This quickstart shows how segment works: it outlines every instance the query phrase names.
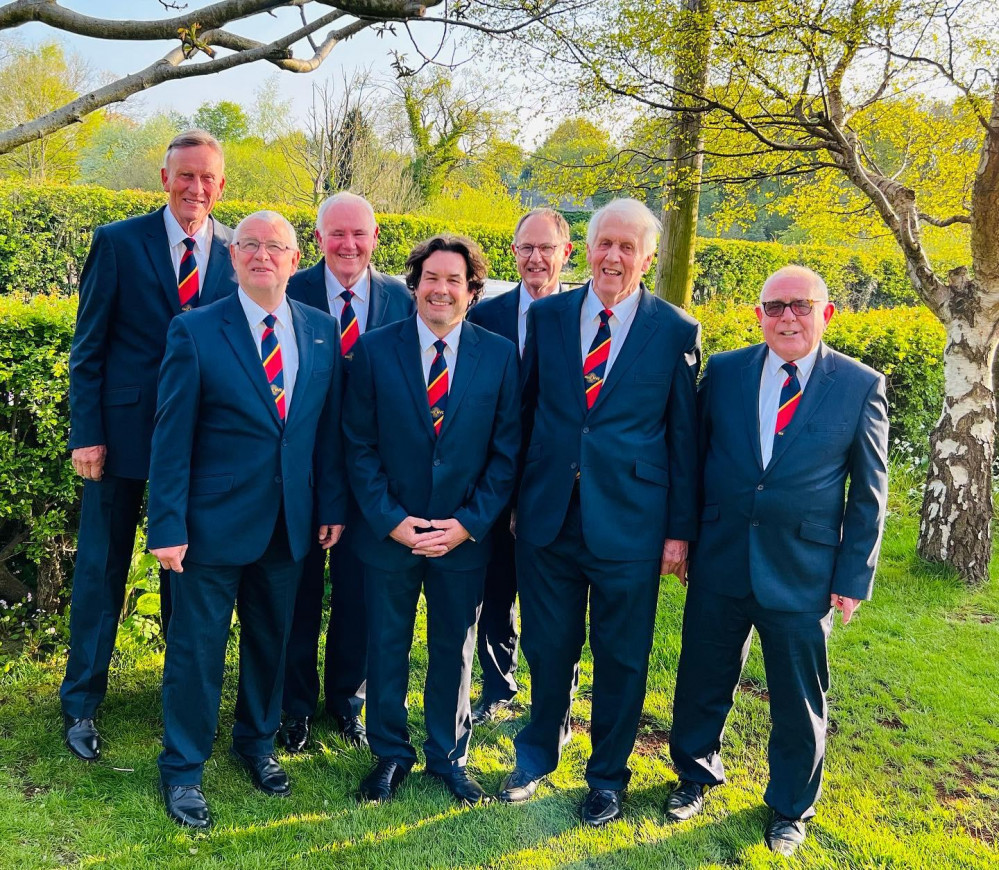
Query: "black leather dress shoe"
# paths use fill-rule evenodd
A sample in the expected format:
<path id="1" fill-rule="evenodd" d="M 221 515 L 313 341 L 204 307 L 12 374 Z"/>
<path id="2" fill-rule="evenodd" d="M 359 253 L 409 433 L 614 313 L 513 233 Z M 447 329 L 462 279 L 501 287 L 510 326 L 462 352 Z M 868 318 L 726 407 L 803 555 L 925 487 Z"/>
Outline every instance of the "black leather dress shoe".
<path id="1" fill-rule="evenodd" d="M 666 820 L 670 822 L 682 822 L 694 817 L 703 810 L 703 798 L 707 788 L 705 785 L 689 780 L 681 779 L 668 798 L 665 806 Z"/>
<path id="2" fill-rule="evenodd" d="M 483 697 L 476 704 L 473 708 L 471 717 L 473 725 L 481 725 L 494 720 L 499 711 L 509 708 L 512 703 L 513 699 L 490 699 Z"/>
<path id="3" fill-rule="evenodd" d="M 289 777 L 273 755 L 255 756 L 244 755 L 231 747 L 230 752 L 231 756 L 249 771 L 255 787 L 268 795 L 282 797 L 290 795 L 291 791 Z"/>
<path id="4" fill-rule="evenodd" d="M 76 718 L 63 714 L 63 731 L 65 744 L 74 755 L 84 761 L 91 762 L 98 760 L 101 755 L 101 738 L 95 726 L 93 718 Z"/>
<path id="5" fill-rule="evenodd" d="M 584 824 L 595 827 L 600 827 L 622 816 L 621 799 L 621 792 L 617 790 L 591 788 L 583 802 L 581 809 L 581 819 Z"/>
<path id="6" fill-rule="evenodd" d="M 375 766 L 360 784 L 359 793 L 361 800 L 373 802 L 382 802 L 392 798 L 408 774 L 408 770 L 393 760 L 379 759 Z"/>
<path id="7" fill-rule="evenodd" d="M 194 785 L 169 786 L 161 784 L 160 789 L 168 816 L 180 825 L 196 829 L 206 829 L 213 823 L 208 804 L 200 786 Z"/>
<path id="8" fill-rule="evenodd" d="M 306 749 L 311 733 L 311 717 L 295 717 L 286 719 L 281 725 L 277 736 L 279 744 L 284 747 L 286 751 L 292 754 L 299 753 Z"/>
<path id="9" fill-rule="evenodd" d="M 439 780 L 446 786 L 456 800 L 467 805 L 475 805 L 489 800 L 480 784 L 468 774 L 466 767 L 456 768 L 447 773 L 427 769 L 426 774 Z"/>
<path id="10" fill-rule="evenodd" d="M 498 796 L 501 801 L 510 803 L 523 802 L 534 796 L 541 779 L 518 767 L 513 770 L 505 779 Z"/>
<path id="11" fill-rule="evenodd" d="M 339 732 L 346 742 L 355 747 L 367 746 L 368 742 L 364 725 L 359 716 L 353 716 L 345 717 L 335 713 L 334 718 Z"/>
<path id="12" fill-rule="evenodd" d="M 769 849 L 776 854 L 784 856 L 791 856 L 804 841 L 806 836 L 806 826 L 803 820 L 789 818 L 775 811 L 771 820 L 765 830 L 764 838 Z"/>

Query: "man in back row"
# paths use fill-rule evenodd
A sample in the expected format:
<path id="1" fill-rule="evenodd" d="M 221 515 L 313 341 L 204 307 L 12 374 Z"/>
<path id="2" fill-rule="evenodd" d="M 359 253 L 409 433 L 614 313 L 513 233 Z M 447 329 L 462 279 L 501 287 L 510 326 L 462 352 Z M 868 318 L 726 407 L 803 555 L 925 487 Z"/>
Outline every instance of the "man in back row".
<path id="1" fill-rule="evenodd" d="M 380 232 L 373 209 L 364 198 L 343 191 L 325 199 L 318 211 L 315 234 L 325 258 L 310 269 L 296 273 L 288 283 L 288 297 L 333 315 L 340 325 L 340 345 L 347 376 L 358 337 L 366 332 L 410 316 L 414 310 L 412 297 L 402 282 L 378 272 L 370 263 Z M 323 670 L 326 711 L 348 744 L 367 745 L 365 730 L 360 718 L 365 698 L 367 659 L 367 637 L 363 566 L 351 542 L 357 515 L 357 504 L 351 496 L 345 540 L 330 552 L 331 599 Z M 305 563 L 288 647 L 283 704 L 284 718 L 279 736 L 280 743 L 292 754 L 307 747 L 319 697 L 318 652 L 325 581 L 326 551 L 314 543 Z"/>

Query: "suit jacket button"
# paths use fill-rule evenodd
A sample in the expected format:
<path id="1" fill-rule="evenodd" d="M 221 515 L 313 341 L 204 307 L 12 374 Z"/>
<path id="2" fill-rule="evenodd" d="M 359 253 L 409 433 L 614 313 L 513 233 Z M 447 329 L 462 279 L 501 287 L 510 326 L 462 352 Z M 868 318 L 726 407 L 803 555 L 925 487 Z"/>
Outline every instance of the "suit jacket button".
<path id="1" fill-rule="evenodd" d="M 282 439 L 281 444 L 283 447 L 287 447 L 289 442 L 288 441 L 287 439 Z"/>
<path id="2" fill-rule="evenodd" d="M 274 479 L 275 483 L 279 484 L 282 483 L 282 478 L 280 475 L 276 475 Z"/>
<path id="3" fill-rule="evenodd" d="M 590 431 L 589 427 L 587 426 L 585 427 L 583 427 L 582 432 L 584 434 L 588 434 Z"/>
<path id="4" fill-rule="evenodd" d="M 752 526 L 757 527 L 760 525 L 759 521 L 757 520 L 753 520 L 752 522 Z"/>
<path id="5" fill-rule="evenodd" d="M 577 462 L 573 462 L 569 465 L 571 470 L 576 470 L 578 466 Z"/>
<path id="6" fill-rule="evenodd" d="M 762 491 L 764 490 L 764 486 L 763 484 L 759 484 L 757 487 L 757 491 Z"/>
<path id="7" fill-rule="evenodd" d="M 441 462 L 442 461 L 438 458 L 433 459 L 433 464 L 435 467 L 440 466 Z"/>

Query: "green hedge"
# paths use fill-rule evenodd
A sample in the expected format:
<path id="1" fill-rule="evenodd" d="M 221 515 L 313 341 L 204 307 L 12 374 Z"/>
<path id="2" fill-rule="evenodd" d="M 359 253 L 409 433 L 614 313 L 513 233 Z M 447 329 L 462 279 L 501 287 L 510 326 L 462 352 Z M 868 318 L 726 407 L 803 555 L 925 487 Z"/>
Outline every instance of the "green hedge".
<path id="1" fill-rule="evenodd" d="M 875 368 L 886 375 L 892 443 L 901 442 L 914 446 L 919 455 L 925 454 L 929 433 L 939 417 L 943 401 L 943 354 L 945 330 L 938 320 L 924 307 L 873 310 L 861 312 L 841 311 L 834 315 L 824 337 L 830 346 Z M 752 305 L 713 304 L 694 306 L 690 313 L 701 321 L 705 362 L 710 353 L 739 348 L 761 340 L 761 332 Z"/>
<path id="2" fill-rule="evenodd" d="M 95 226 L 148 212 L 164 204 L 163 193 L 114 191 L 93 187 L 27 186 L 6 182 L 0 185 L 0 294 L 74 293 Z M 889 259 L 822 246 L 788 246 L 772 243 L 703 239 L 698 241 L 694 301 L 699 304 L 717 298 L 754 302 L 765 277 L 781 266 L 794 261 L 812 267 L 826 278 L 833 299 L 842 306 L 855 309 L 918 304 L 899 258 Z M 511 230 L 483 225 L 454 226 L 437 220 L 399 215 L 380 215 L 380 242 L 372 257 L 377 268 L 392 274 L 401 274 L 406 257 L 415 243 L 437 232 L 460 232 L 471 236 L 483 247 L 494 279 L 517 280 L 516 265 L 510 249 Z M 313 236 L 314 210 L 281 205 L 273 207 L 285 215 L 296 227 L 305 265 L 317 262 L 320 255 Z M 216 207 L 216 217 L 232 227 L 244 216 L 262 206 L 255 203 L 222 200 Z M 573 261 L 584 268 L 587 213 L 571 213 L 573 233 L 579 242 Z"/>

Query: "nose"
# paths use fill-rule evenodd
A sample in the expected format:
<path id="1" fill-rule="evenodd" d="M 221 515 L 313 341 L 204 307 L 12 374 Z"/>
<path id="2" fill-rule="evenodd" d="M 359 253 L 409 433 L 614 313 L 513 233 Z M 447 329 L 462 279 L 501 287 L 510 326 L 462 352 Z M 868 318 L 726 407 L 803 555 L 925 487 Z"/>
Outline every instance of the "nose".
<path id="1" fill-rule="evenodd" d="M 796 320 L 796 316 L 789 305 L 784 308 L 781 316 L 781 320 L 785 322 L 792 322 Z"/>

